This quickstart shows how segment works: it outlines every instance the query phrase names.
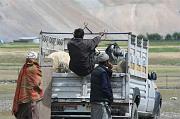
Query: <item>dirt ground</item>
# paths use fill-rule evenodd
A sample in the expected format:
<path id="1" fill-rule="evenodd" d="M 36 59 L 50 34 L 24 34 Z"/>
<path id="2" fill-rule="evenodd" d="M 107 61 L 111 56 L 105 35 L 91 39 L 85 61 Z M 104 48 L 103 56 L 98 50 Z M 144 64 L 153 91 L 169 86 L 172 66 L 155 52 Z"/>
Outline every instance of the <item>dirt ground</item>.
<path id="1" fill-rule="evenodd" d="M 180 119 L 180 113 L 166 112 L 162 112 L 164 113 L 161 113 L 160 119 Z M 10 112 L 5 112 L 7 113 L 3 112 L 5 113 L 0 113 L 0 118 L 5 119 L 15 119 L 11 114 Z"/>
<path id="2" fill-rule="evenodd" d="M 180 89 L 161 89 L 160 91 L 162 95 L 163 99 L 161 111 L 161 114 L 160 119 L 180 119 Z M 9 90 L 11 89 L 12 91 L 12 88 L 8 89 L 8 90 L 3 88 L 2 87 L 0 92 L 2 94 L 0 96 L 0 119 L 15 119 L 11 114 L 12 101 L 13 95 L 11 91 L 8 91 Z M 2 90 L 6 90 L 7 92 L 3 94 L 1 91 L 4 91 Z M 176 97 L 178 99 L 171 99 L 172 97 Z M 10 87 L 10 85 L 5 85 L 5 87 Z M 0 84 L 1 86 L 5 84 Z M 12 85 L 14 85 L 13 83 Z"/>
<path id="3" fill-rule="evenodd" d="M 162 113 L 161 112 L 161 116 L 160 119 L 180 119 L 180 113 L 166 112 Z"/>

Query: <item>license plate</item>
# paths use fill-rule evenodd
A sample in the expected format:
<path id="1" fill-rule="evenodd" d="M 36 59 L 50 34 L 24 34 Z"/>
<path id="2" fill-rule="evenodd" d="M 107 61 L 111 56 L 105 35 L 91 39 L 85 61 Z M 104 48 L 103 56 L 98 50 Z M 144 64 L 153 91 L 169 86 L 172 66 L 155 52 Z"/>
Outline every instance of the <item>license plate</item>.
<path id="1" fill-rule="evenodd" d="M 77 106 L 64 106 L 64 110 L 77 110 Z"/>

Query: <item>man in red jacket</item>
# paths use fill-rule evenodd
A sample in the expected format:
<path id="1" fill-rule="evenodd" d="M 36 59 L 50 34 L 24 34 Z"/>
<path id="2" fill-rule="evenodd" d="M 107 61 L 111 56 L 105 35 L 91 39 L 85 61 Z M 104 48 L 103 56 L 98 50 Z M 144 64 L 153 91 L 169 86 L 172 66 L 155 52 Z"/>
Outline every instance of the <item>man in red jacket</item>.
<path id="1" fill-rule="evenodd" d="M 42 99 L 43 95 L 42 87 L 42 83 L 41 76 L 42 78 L 41 71 L 39 65 L 37 61 L 37 53 L 32 51 L 28 53 L 26 57 L 26 61 L 21 70 L 18 77 L 16 90 L 14 98 L 12 113 L 14 114 L 17 119 L 39 119 L 39 114 L 37 106 L 38 101 L 39 101 Z"/>

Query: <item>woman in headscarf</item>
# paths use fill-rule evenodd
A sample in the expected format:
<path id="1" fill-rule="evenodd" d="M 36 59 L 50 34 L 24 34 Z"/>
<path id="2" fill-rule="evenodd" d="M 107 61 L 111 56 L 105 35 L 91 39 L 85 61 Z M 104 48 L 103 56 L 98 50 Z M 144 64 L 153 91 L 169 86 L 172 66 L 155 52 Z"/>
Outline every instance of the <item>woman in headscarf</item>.
<path id="1" fill-rule="evenodd" d="M 17 119 L 39 119 L 39 114 L 37 106 L 37 103 L 42 99 L 43 95 L 42 87 L 42 83 L 41 76 L 42 78 L 40 66 L 37 61 L 38 55 L 36 52 L 32 51 L 29 51 L 26 57 L 26 61 L 21 70 L 18 77 L 16 90 L 13 103 L 13 108 L 12 110 L 13 116 L 14 114 Z"/>

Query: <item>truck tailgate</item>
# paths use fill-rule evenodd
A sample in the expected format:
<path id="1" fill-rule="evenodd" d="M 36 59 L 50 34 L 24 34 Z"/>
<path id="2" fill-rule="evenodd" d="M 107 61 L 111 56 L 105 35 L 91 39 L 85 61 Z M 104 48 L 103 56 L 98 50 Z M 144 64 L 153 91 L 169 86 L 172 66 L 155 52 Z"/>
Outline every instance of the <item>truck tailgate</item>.
<path id="1" fill-rule="evenodd" d="M 75 102 L 88 101 L 89 103 L 90 93 L 90 75 L 85 77 L 80 77 L 73 73 L 53 73 L 52 82 L 52 99 L 58 99 L 64 102 Z M 125 79 L 123 74 L 119 73 L 114 73 L 112 79 L 111 83 L 113 91 L 114 98 L 114 102 L 115 101 L 119 102 L 120 99 L 125 99 Z"/>

